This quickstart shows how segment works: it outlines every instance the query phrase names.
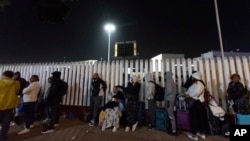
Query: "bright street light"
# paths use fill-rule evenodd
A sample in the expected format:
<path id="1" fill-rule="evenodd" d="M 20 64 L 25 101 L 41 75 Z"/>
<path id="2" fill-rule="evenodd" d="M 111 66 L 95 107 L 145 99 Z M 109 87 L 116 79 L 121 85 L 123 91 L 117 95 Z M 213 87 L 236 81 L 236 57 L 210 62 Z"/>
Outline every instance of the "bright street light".
<path id="1" fill-rule="evenodd" d="M 106 24 L 104 28 L 105 28 L 106 31 L 108 31 L 109 38 L 108 39 L 108 63 L 110 60 L 110 43 L 111 31 L 112 33 L 115 29 L 115 25 L 111 24 Z"/>

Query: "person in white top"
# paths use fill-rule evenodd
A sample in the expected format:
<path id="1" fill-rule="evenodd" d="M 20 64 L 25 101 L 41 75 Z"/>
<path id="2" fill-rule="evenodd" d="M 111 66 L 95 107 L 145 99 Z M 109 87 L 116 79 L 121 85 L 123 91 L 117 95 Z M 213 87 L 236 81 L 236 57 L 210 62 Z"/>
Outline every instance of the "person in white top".
<path id="1" fill-rule="evenodd" d="M 187 134 L 189 138 L 194 140 L 198 140 L 198 137 L 205 139 L 205 135 L 204 132 L 206 131 L 208 123 L 208 120 L 206 114 L 206 109 L 203 103 L 204 103 L 204 99 L 205 85 L 203 81 L 202 80 L 202 76 L 201 72 L 198 71 L 192 74 L 193 81 L 192 84 L 188 89 L 186 93 L 186 95 L 194 99 L 195 100 L 193 104 L 191 105 L 190 106 L 190 112 L 189 110 L 190 115 L 190 119 L 191 133 Z"/>
<path id="2" fill-rule="evenodd" d="M 29 86 L 23 89 L 23 95 L 24 109 L 24 113 L 26 118 L 25 125 L 24 129 L 17 133 L 20 134 L 18 135 L 23 134 L 28 132 L 31 130 L 29 129 L 33 127 L 34 118 L 35 114 L 35 109 L 37 102 L 38 95 L 40 91 L 41 87 L 40 83 L 39 82 L 39 77 L 36 75 L 32 75 L 30 78 L 30 82 Z"/>

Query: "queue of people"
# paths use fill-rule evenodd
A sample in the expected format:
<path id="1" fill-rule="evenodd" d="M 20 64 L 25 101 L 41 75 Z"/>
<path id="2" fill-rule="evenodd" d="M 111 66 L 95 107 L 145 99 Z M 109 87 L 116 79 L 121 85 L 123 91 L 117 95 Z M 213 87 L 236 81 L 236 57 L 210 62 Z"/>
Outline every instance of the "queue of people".
<path id="1" fill-rule="evenodd" d="M 113 127 L 112 132 L 116 132 L 120 126 L 121 118 L 125 112 L 126 113 L 125 124 L 125 132 L 135 131 L 138 125 L 139 99 L 139 95 L 141 88 L 141 84 L 137 75 L 132 75 L 126 87 L 118 85 L 114 86 L 112 93 L 108 102 L 104 103 L 104 107 L 102 107 L 107 86 L 106 82 L 100 77 L 98 73 L 94 73 L 92 79 L 91 87 L 90 112 L 91 117 L 89 123 L 90 126 L 94 126 L 98 124 L 98 120 L 100 108 L 103 110 L 102 131 L 104 131 L 108 128 Z M 20 77 L 20 71 L 18 79 L 14 76 L 14 72 L 10 71 L 5 71 L 2 75 L 0 82 L 0 107 L 1 127 L 0 137 L 1 141 L 7 140 L 7 135 L 10 123 L 13 119 L 13 111 L 16 111 L 16 117 L 18 117 L 22 111 L 25 117 L 25 124 L 24 129 L 17 133 L 20 135 L 29 132 L 34 125 L 33 125 L 36 107 L 41 88 L 38 75 L 32 75 L 29 81 L 25 86 L 21 83 L 25 82 Z M 189 139 L 197 140 L 200 138 L 205 139 L 208 126 L 207 121 L 206 108 L 204 105 L 205 100 L 204 95 L 206 87 L 205 83 L 202 80 L 202 74 L 198 71 L 194 71 L 191 76 L 186 82 L 184 86 L 186 88 L 184 94 L 185 97 L 191 97 L 194 101 L 189 110 L 190 126 L 190 131 L 187 135 Z M 53 132 L 55 127 L 59 126 L 60 104 L 64 95 L 61 91 L 63 86 L 61 78 L 61 72 L 55 71 L 48 79 L 49 86 L 42 97 L 45 107 L 46 118 L 45 121 L 44 128 L 41 132 L 42 134 Z M 176 99 L 177 95 L 176 88 L 176 84 L 173 78 L 174 74 L 170 71 L 165 73 L 164 77 L 165 85 L 165 109 L 167 113 L 167 117 L 171 125 L 168 134 L 177 136 L 176 117 L 175 111 L 176 107 Z M 238 74 L 234 74 L 230 77 L 231 81 L 228 85 L 227 93 L 228 95 L 228 103 L 230 103 L 235 112 L 239 112 L 239 105 L 241 102 L 246 90 L 244 86 L 240 81 L 240 77 Z M 145 74 L 146 87 L 145 96 L 147 100 L 149 114 L 148 129 L 156 129 L 156 124 L 155 113 L 157 106 L 154 98 L 155 90 L 155 85 L 149 82 L 154 81 L 153 73 L 149 72 Z M 19 110 L 21 105 L 23 110 Z"/>
<path id="2" fill-rule="evenodd" d="M 15 72 L 8 70 L 3 72 L 0 81 L 0 125 L 1 123 L 0 141 L 4 141 L 7 140 L 8 131 L 11 124 L 14 120 L 17 124 L 21 124 L 21 116 L 24 116 L 25 121 L 23 129 L 17 133 L 19 135 L 27 133 L 34 127 L 35 115 L 38 102 L 38 98 L 40 94 L 41 90 L 41 85 L 39 81 L 39 75 L 31 75 L 29 82 L 22 78 L 20 72 Z M 62 81 L 60 78 L 62 72 L 56 71 L 52 73 L 52 75 L 49 80 L 51 84 L 46 91 L 43 97 L 44 97 L 43 101 L 46 106 L 46 111 L 48 119 L 44 125 L 44 129 L 40 133 L 49 133 L 54 131 L 54 127 L 59 125 L 60 108 L 60 104 L 63 96 L 64 96 L 64 92 L 62 93 L 63 86 Z"/>

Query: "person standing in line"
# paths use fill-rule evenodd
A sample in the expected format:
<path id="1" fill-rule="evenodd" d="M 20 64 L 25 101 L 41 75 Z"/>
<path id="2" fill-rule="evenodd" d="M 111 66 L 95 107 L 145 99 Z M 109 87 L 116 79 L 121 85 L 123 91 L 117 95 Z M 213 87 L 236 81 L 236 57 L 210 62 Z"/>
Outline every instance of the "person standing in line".
<path id="1" fill-rule="evenodd" d="M 63 83 L 60 77 L 62 72 L 56 71 L 52 73 L 52 77 L 50 89 L 49 88 L 47 99 L 46 99 L 49 109 L 49 113 L 51 116 L 51 120 L 50 120 L 47 125 L 46 123 L 44 129 L 40 132 L 43 134 L 50 133 L 54 131 L 54 127 L 57 126 L 59 126 L 59 122 L 60 108 L 60 104 L 62 100 L 62 98 L 64 94 L 62 94 L 63 84 Z"/>
<path id="2" fill-rule="evenodd" d="M 186 90 L 192 85 L 193 81 L 192 74 L 198 72 L 196 71 L 192 71 L 192 72 L 191 76 L 187 76 L 187 79 L 183 85 L 184 91 L 188 91 Z"/>
<path id="3" fill-rule="evenodd" d="M 125 130 L 125 132 L 128 132 L 132 126 L 132 131 L 135 131 L 138 124 L 138 118 L 137 118 L 139 107 L 139 94 L 141 86 L 141 85 L 138 81 L 138 77 L 135 75 L 134 74 L 131 78 L 130 83 L 129 81 L 127 87 L 118 86 L 123 89 L 125 97 L 126 98 L 127 98 L 126 110 L 127 118 Z"/>
<path id="4" fill-rule="evenodd" d="M 22 114 L 24 113 L 23 104 L 23 89 L 27 87 L 29 84 L 29 82 L 25 80 L 25 79 L 21 77 L 21 73 L 18 71 L 14 73 L 13 79 L 18 81 L 20 84 L 20 90 L 18 94 L 19 97 L 21 101 L 21 104 L 16 108 L 14 120 L 18 125 L 21 121 L 20 120 L 21 113 Z"/>
<path id="5" fill-rule="evenodd" d="M 150 118 L 150 123 L 149 121 L 148 129 L 152 129 L 155 128 L 155 116 L 156 102 L 154 98 L 155 91 L 155 87 L 154 83 L 153 83 L 149 81 L 154 81 L 153 78 L 153 77 L 152 73 L 148 72 L 145 76 L 146 84 L 146 97 L 148 101 L 148 106 Z"/>
<path id="6" fill-rule="evenodd" d="M 98 123 L 98 113 L 99 109 L 101 106 L 104 94 L 107 88 L 107 84 L 100 78 L 98 73 L 94 73 L 93 75 L 91 89 L 92 90 L 90 101 L 90 105 L 91 119 L 89 123 L 89 126 L 93 126 Z"/>
<path id="7" fill-rule="evenodd" d="M 231 80 L 228 85 L 227 91 L 228 101 L 230 105 L 232 105 L 233 110 L 234 112 L 238 112 L 239 102 L 246 92 L 246 90 L 243 84 L 240 80 L 241 79 L 239 74 L 235 73 L 230 76 L 230 80 Z"/>
<path id="8" fill-rule="evenodd" d="M 26 118 L 25 127 L 24 129 L 19 132 L 18 131 L 18 135 L 24 134 L 30 132 L 30 128 L 34 127 L 33 126 L 34 119 L 35 115 L 35 110 L 37 102 L 39 91 L 40 93 L 41 85 L 39 83 L 39 79 L 38 75 L 32 75 L 30 78 L 30 85 L 27 87 L 23 89 L 23 95 L 24 113 Z"/>
<path id="9" fill-rule="evenodd" d="M 13 111 L 20 103 L 20 99 L 18 98 L 18 94 L 20 89 L 20 85 L 18 81 L 12 79 L 14 74 L 12 71 L 4 71 L 0 80 L 0 112 L 1 122 L 2 128 L 0 134 L 0 141 L 5 141 L 7 140 L 7 136 L 9 129 L 10 123 L 13 117 Z"/>
<path id="10" fill-rule="evenodd" d="M 44 111 L 46 116 L 45 120 L 43 120 L 43 123 L 47 123 L 51 120 L 51 116 L 49 111 L 49 107 L 47 102 L 47 98 L 50 90 L 51 85 L 52 77 L 49 77 L 48 79 L 48 83 L 49 85 L 43 96 Z"/>
<path id="11" fill-rule="evenodd" d="M 169 132 L 169 134 L 174 135 L 176 135 L 177 134 L 176 129 L 176 120 L 174 110 L 176 98 L 176 84 L 173 79 L 173 73 L 171 72 L 166 72 L 165 75 L 166 86 L 165 87 L 165 97 L 164 95 L 165 99 L 166 109 L 167 110 L 171 125 L 171 129 L 172 128 Z"/>
<path id="12" fill-rule="evenodd" d="M 188 89 L 185 96 L 193 98 L 195 100 L 193 104 L 190 107 L 190 121 L 191 133 L 189 133 L 187 134 L 188 138 L 195 140 L 198 140 L 198 137 L 204 139 L 206 138 L 205 134 L 204 134 L 207 129 L 208 121 L 207 117 L 206 108 L 204 105 L 205 98 L 204 100 L 205 85 L 203 81 L 202 80 L 202 76 L 201 72 L 198 71 L 192 74 L 192 80 L 193 78 L 192 84 Z"/>

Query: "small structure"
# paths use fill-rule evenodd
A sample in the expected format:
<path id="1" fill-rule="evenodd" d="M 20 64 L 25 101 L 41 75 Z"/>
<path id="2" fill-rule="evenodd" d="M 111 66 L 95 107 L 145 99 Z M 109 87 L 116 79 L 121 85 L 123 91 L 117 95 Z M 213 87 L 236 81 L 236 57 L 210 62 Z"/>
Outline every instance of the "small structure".
<path id="1" fill-rule="evenodd" d="M 177 60 L 175 59 L 181 59 L 185 58 L 184 55 L 185 54 L 160 54 L 150 59 L 153 61 L 153 71 L 155 71 L 155 63 L 157 59 L 158 61 L 158 71 L 161 71 L 161 60 L 164 60 L 169 59 L 169 60 L 173 59 Z"/>

